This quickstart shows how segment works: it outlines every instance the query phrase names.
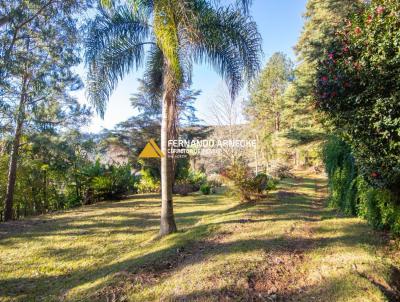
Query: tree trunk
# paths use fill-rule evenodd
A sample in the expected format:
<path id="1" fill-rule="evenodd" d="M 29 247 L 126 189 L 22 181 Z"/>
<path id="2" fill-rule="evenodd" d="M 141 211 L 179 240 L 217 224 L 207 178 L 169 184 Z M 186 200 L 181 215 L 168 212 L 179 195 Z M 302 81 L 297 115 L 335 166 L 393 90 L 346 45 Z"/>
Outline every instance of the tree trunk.
<path id="1" fill-rule="evenodd" d="M 13 202 L 15 185 L 16 181 L 17 163 L 20 140 L 24 118 L 24 97 L 22 97 L 21 100 L 17 119 L 17 123 L 10 156 L 8 174 L 7 188 L 6 195 L 4 203 L 4 221 L 13 220 Z"/>
<path id="2" fill-rule="evenodd" d="M 256 175 L 258 175 L 258 135 L 255 135 L 256 142 L 255 151 L 255 162 L 256 166 L 255 171 Z"/>
<path id="3" fill-rule="evenodd" d="M 280 112 L 276 112 L 275 115 L 275 131 L 278 132 L 280 131 Z"/>
<path id="4" fill-rule="evenodd" d="M 13 206 L 14 192 L 16 180 L 17 166 L 18 155 L 20 144 L 20 140 L 22 133 L 23 124 L 25 119 L 25 104 L 27 100 L 26 89 L 28 78 L 25 74 L 22 79 L 21 86 L 21 90 L 20 101 L 17 114 L 16 123 L 16 127 L 12 146 L 9 163 L 7 184 L 5 200 L 4 201 L 4 221 L 13 220 Z"/>
<path id="5" fill-rule="evenodd" d="M 166 88 L 163 96 L 162 113 L 161 138 L 161 151 L 165 154 L 161 159 L 161 216 L 160 231 L 159 235 L 163 236 L 177 231 L 173 210 L 172 186 L 173 184 L 173 159 L 172 154 L 168 154 L 168 139 L 174 139 L 175 127 L 175 116 L 176 112 L 175 103 L 176 94 L 170 91 Z"/>

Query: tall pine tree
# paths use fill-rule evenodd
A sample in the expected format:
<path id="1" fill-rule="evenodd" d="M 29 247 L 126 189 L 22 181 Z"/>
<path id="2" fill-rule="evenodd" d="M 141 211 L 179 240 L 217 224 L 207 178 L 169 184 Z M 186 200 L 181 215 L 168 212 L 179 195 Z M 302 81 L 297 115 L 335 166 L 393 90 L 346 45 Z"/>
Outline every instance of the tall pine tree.
<path id="1" fill-rule="evenodd" d="M 22 136 L 26 126 L 43 118 L 45 112 L 54 109 L 62 103 L 67 105 L 74 103 L 71 108 L 77 105 L 68 93 L 81 87 L 81 82 L 78 76 L 72 72 L 71 68 L 79 63 L 79 59 L 77 19 L 72 15 L 87 5 L 85 0 L 69 0 L 65 1 L 43 0 L 28 1 L 20 0 L 14 1 L 0 0 L 0 17 L 4 19 L 0 28 L 0 91 L 2 111 L 9 120 L 6 124 L 12 132 L 12 141 L 9 159 L 6 196 L 4 202 L 4 219 L 9 220 L 13 218 L 13 202 L 17 171 L 18 156 Z M 53 123 L 50 119 L 46 123 Z"/>

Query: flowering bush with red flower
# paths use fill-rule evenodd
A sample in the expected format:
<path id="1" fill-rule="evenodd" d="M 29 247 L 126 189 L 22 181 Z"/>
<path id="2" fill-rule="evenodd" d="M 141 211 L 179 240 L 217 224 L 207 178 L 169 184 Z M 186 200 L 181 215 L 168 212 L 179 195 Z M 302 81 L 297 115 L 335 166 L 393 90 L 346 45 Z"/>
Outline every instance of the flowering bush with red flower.
<path id="1" fill-rule="evenodd" d="M 364 11 L 354 16 L 341 31 L 337 33 L 335 41 L 326 51 L 326 58 L 319 64 L 316 83 L 316 107 L 323 112 L 327 120 L 349 144 L 355 157 L 359 172 L 369 183 L 376 187 L 388 189 L 400 197 L 400 0 L 373 0 L 365 6 Z"/>

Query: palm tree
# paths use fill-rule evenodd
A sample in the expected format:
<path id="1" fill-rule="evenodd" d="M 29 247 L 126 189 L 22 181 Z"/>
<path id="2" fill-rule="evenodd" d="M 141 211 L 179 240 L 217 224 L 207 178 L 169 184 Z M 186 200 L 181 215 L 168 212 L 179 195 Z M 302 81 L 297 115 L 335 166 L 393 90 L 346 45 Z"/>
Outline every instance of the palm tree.
<path id="1" fill-rule="evenodd" d="M 118 82 L 133 69 L 145 65 L 145 80 L 153 85 L 155 93 L 160 93 L 162 102 L 161 150 L 166 156 L 168 153 L 168 141 L 176 137 L 177 97 L 182 87 L 190 83 L 192 64 L 205 62 L 214 66 L 217 72 L 226 80 L 231 96 L 234 97 L 245 83 L 253 78 L 260 68 L 261 38 L 256 25 L 247 14 L 250 0 L 240 0 L 236 5 L 218 6 L 218 0 L 130 0 L 129 4 L 121 6 L 116 4 L 105 9 L 100 9 L 100 13 L 88 24 L 85 57 L 88 68 L 87 88 L 89 99 L 102 117 L 110 95 Z M 161 159 L 161 182 L 162 200 L 160 236 L 177 231 L 173 213 L 172 194 L 172 158 L 167 156 Z M 102 0 L 110 4 L 110 0 Z"/>

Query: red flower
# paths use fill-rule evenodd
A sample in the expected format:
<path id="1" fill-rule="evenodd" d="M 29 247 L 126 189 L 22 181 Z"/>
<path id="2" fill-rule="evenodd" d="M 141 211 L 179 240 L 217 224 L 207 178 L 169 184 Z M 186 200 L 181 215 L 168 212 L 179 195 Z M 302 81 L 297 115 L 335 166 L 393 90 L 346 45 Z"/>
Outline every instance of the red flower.
<path id="1" fill-rule="evenodd" d="M 371 175 L 374 179 L 375 178 L 379 176 L 379 173 L 374 171 L 374 172 L 371 173 Z"/>
<path id="2" fill-rule="evenodd" d="M 329 53 L 328 57 L 330 58 L 328 59 L 333 59 L 334 58 L 334 54 L 333 53 Z"/>
<path id="3" fill-rule="evenodd" d="M 320 79 L 324 82 L 327 82 L 328 81 L 328 77 L 326 76 L 324 76 Z"/>
<path id="4" fill-rule="evenodd" d="M 385 9 L 384 7 L 380 6 L 379 5 L 376 9 L 376 13 L 379 15 L 384 13 Z"/>
<path id="5" fill-rule="evenodd" d="M 346 47 L 343 47 L 343 52 L 345 53 L 349 52 L 349 50 L 348 46 L 344 46 Z"/>
<path id="6" fill-rule="evenodd" d="M 356 70 L 360 70 L 361 68 L 361 64 L 357 62 L 356 63 L 355 61 L 354 66 Z"/>
<path id="7" fill-rule="evenodd" d="M 355 34 L 357 34 L 357 35 L 362 33 L 362 32 L 361 28 L 357 26 L 354 30 Z"/>
<path id="8" fill-rule="evenodd" d="M 370 14 L 367 19 L 367 23 L 370 24 L 372 22 L 373 18 Z"/>

